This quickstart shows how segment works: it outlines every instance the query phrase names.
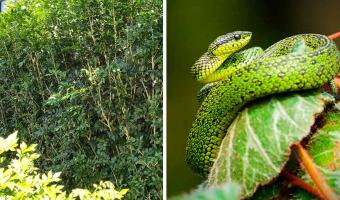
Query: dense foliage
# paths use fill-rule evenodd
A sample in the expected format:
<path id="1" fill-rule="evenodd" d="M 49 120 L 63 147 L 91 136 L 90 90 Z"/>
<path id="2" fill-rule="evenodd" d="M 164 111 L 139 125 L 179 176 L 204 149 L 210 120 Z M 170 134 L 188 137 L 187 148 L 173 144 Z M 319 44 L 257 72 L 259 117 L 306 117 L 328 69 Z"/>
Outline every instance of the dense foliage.
<path id="1" fill-rule="evenodd" d="M 29 143 L 37 143 L 41 157 L 36 164 L 41 170 L 62 171 L 62 182 L 68 190 L 77 187 L 89 187 L 100 180 L 108 180 L 121 187 L 130 189 L 126 197 L 130 199 L 158 199 L 162 197 L 162 58 L 162 4 L 160 0 L 95 0 L 91 1 L 77 0 L 64 1 L 60 0 L 22 0 L 6 13 L 0 15 L 0 134 L 4 135 L 18 129 L 21 138 Z"/>
<path id="2" fill-rule="evenodd" d="M 89 200 L 98 199 L 105 199 L 109 200 L 116 199 L 122 199 L 128 190 L 124 189 L 117 191 L 112 183 L 108 181 L 104 182 L 102 181 L 98 184 L 93 185 L 94 189 L 90 190 L 77 188 L 72 190 L 71 194 L 67 194 L 63 190 L 64 186 L 58 184 L 60 173 L 53 173 L 50 171 L 46 174 L 39 173 L 37 168 L 34 165 L 33 161 L 39 158 L 39 154 L 34 153 L 37 145 L 27 145 L 24 141 L 18 146 L 17 132 L 16 132 L 5 138 L 0 137 L 0 196 L 6 199 L 64 199 L 70 199 L 68 200 L 79 199 Z M 10 154 L 12 152 L 16 152 L 16 158 L 9 160 L 1 156 L 6 153 Z"/>

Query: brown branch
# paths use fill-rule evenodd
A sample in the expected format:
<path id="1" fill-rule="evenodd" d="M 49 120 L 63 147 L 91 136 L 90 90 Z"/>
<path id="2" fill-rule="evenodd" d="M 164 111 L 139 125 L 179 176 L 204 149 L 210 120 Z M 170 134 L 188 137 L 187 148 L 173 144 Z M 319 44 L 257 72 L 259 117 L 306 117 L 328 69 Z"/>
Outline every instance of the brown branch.
<path id="1" fill-rule="evenodd" d="M 340 32 L 335 32 L 337 33 L 334 33 L 328 36 L 329 39 L 334 40 L 338 38 L 340 38 Z"/>
<path id="2" fill-rule="evenodd" d="M 332 93 L 339 95 L 340 95 L 340 77 L 335 77 L 333 80 L 328 83 L 323 85 L 323 89 L 329 93 L 334 94 Z M 334 88 L 332 87 L 332 83 L 334 83 L 336 88 Z"/>
<path id="3" fill-rule="evenodd" d="M 333 81 L 335 84 L 338 90 L 337 91 L 333 91 L 329 83 L 324 85 L 323 88 L 327 91 L 333 93 L 331 92 L 336 92 L 334 93 L 339 94 L 340 92 L 340 76 L 339 76 L 340 74 L 338 74 L 338 76 L 333 79 Z M 337 33 L 334 33 L 328 36 L 329 39 L 334 40 L 338 38 L 340 38 L 340 32 L 335 32 Z"/>
<path id="4" fill-rule="evenodd" d="M 325 178 L 318 170 L 312 159 L 307 151 L 303 148 L 301 144 L 297 144 L 293 146 L 294 153 L 295 152 L 298 159 L 303 166 L 305 171 L 311 178 L 321 193 L 322 193 L 326 200 L 339 200 L 336 193 L 332 189 L 327 182 Z"/>
<path id="5" fill-rule="evenodd" d="M 337 88 L 340 89 L 340 77 L 337 77 L 333 79 L 334 82 Z"/>
<path id="6" fill-rule="evenodd" d="M 318 191 L 318 189 L 307 183 L 305 181 L 283 169 L 282 172 L 282 176 L 292 184 L 295 186 L 299 187 L 305 190 L 322 200 L 324 200 L 325 199 L 323 195 Z"/>

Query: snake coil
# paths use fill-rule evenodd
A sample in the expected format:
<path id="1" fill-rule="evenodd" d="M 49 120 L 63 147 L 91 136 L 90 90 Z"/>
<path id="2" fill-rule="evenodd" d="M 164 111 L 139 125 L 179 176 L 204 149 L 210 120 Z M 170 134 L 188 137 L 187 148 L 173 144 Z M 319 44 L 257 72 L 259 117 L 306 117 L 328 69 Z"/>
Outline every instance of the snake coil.
<path id="1" fill-rule="evenodd" d="M 209 46 L 208 50 L 193 66 L 191 70 L 195 78 L 199 81 L 209 83 L 204 89 L 200 98 L 202 102 L 189 134 L 186 149 L 186 160 L 193 170 L 202 175 L 207 175 L 217 155 L 221 142 L 225 135 L 229 126 L 236 116 L 239 111 L 249 102 L 262 97 L 279 93 L 312 89 L 318 88 L 322 85 L 330 81 L 340 70 L 340 54 L 334 42 L 323 35 L 315 34 L 304 34 L 292 36 L 284 39 L 272 45 L 264 51 L 258 47 L 252 48 L 236 53 L 234 53 L 247 44 L 251 37 L 251 32 L 237 31 L 219 37 Z"/>

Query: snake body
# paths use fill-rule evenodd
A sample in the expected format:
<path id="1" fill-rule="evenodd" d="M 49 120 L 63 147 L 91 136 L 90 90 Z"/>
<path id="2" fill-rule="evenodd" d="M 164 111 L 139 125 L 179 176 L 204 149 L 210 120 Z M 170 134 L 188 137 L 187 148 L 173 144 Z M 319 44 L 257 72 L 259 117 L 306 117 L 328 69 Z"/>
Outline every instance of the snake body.
<path id="1" fill-rule="evenodd" d="M 340 54 L 334 42 L 323 35 L 313 34 L 304 34 L 292 36 L 284 39 L 271 46 L 262 53 L 252 58 L 241 61 L 236 64 L 232 61 L 233 53 L 247 44 L 251 36 L 250 32 L 243 32 L 237 31 L 221 36 L 210 45 L 207 52 L 196 62 L 192 68 L 192 73 L 197 80 L 207 83 L 214 82 L 211 87 L 208 84 L 208 91 L 204 92 L 201 105 L 191 129 L 188 138 L 186 150 L 186 160 L 193 170 L 202 175 L 207 175 L 217 155 L 221 142 L 225 135 L 229 126 L 242 108 L 249 102 L 259 98 L 274 94 L 293 91 L 297 91 L 318 88 L 322 85 L 330 81 L 336 74 L 340 72 Z M 302 40 L 308 50 L 301 50 L 294 51 L 296 44 Z"/>

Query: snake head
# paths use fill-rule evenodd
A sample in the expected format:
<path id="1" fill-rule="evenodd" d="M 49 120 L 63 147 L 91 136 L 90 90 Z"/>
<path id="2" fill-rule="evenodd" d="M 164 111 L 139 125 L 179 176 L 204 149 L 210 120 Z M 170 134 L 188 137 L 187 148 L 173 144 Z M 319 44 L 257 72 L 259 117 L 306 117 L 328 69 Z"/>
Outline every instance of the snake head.
<path id="1" fill-rule="evenodd" d="M 247 31 L 237 31 L 229 33 L 228 33 L 224 35 L 217 37 L 214 42 L 211 43 L 208 48 L 208 52 L 218 56 L 232 53 L 240 49 L 246 45 L 250 40 L 252 35 L 252 33 Z"/>

